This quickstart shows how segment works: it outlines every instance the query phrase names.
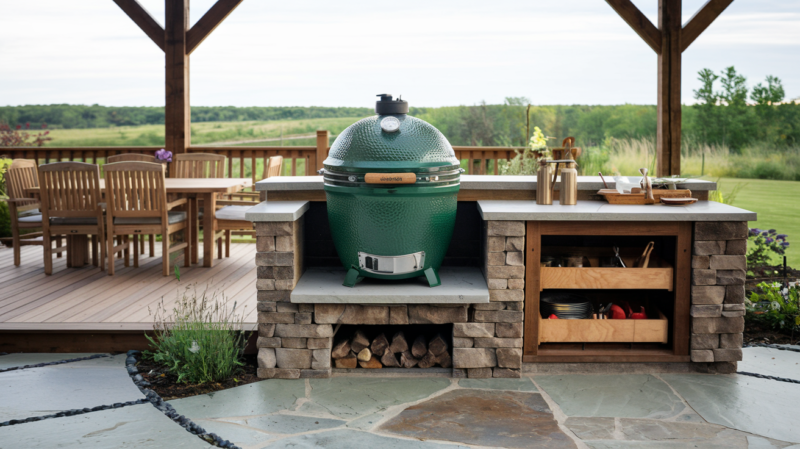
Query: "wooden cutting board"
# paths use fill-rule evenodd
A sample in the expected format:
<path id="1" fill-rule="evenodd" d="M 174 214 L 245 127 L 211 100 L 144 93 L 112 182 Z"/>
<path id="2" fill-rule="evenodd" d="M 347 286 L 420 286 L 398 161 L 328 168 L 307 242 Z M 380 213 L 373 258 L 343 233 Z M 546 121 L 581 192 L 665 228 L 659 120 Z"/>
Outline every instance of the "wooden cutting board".
<path id="1" fill-rule="evenodd" d="M 639 205 L 660 203 L 660 198 L 664 197 L 671 198 L 691 198 L 692 194 L 690 190 L 686 189 L 682 190 L 654 189 L 653 192 L 654 200 L 648 200 L 645 194 L 638 188 L 634 188 L 630 194 L 622 194 L 614 189 L 600 189 L 597 194 L 603 195 L 606 200 L 611 204 Z"/>

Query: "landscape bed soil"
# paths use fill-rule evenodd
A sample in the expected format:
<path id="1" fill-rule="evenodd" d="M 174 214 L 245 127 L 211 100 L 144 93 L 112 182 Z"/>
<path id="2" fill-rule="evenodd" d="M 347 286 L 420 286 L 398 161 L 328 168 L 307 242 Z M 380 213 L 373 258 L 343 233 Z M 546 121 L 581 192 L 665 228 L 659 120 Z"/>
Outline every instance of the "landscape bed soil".
<path id="1" fill-rule="evenodd" d="M 241 367 L 241 371 L 234 376 L 221 382 L 198 384 L 177 383 L 177 377 L 167 373 L 167 368 L 144 358 L 140 359 L 136 366 L 141 376 L 151 384 L 148 388 L 152 389 L 164 400 L 170 400 L 210 393 L 263 380 L 256 376 L 257 364 L 256 355 L 244 355 L 245 366 Z"/>

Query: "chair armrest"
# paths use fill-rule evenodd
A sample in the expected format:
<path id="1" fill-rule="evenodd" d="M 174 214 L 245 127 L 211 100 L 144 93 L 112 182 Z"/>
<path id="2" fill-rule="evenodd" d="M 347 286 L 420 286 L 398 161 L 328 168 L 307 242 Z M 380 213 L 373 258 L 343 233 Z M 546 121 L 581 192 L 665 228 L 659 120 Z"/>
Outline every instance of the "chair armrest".
<path id="1" fill-rule="evenodd" d="M 187 198 L 180 198 L 180 199 L 170 202 L 166 206 L 168 210 L 170 210 L 175 207 L 181 205 L 185 204 L 188 202 Z"/>

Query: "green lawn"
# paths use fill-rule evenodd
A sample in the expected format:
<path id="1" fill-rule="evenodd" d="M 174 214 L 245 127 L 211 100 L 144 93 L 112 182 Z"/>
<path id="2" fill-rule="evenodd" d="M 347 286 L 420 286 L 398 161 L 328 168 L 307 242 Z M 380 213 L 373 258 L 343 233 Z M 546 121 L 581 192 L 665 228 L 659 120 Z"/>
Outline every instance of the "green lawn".
<path id="1" fill-rule="evenodd" d="M 758 214 L 758 221 L 750 222 L 749 226 L 764 229 L 775 229 L 780 233 L 788 235 L 788 240 L 791 244 L 787 252 L 788 264 L 796 268 L 800 267 L 800 182 L 792 181 L 778 181 L 754 179 L 722 178 L 718 187 L 726 198 L 736 185 L 744 185 L 734 199 L 733 206 L 753 211 Z"/>

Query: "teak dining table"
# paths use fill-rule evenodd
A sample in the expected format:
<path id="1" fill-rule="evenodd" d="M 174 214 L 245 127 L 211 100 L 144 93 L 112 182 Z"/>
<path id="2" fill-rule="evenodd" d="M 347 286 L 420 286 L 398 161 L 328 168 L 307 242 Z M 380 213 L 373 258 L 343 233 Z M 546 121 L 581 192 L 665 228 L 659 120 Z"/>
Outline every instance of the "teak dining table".
<path id="1" fill-rule="evenodd" d="M 214 255 L 214 235 L 216 231 L 215 213 L 217 196 L 236 193 L 252 185 L 252 180 L 248 178 L 165 178 L 165 187 L 167 194 L 174 194 L 180 197 L 187 197 L 190 201 L 189 232 L 187 236 L 192 263 L 197 263 L 199 259 L 198 251 L 199 247 L 199 215 L 198 200 L 203 199 L 204 212 L 202 220 L 203 224 L 204 234 L 211 238 L 204 238 L 203 251 L 203 267 L 213 267 Z M 84 265 L 85 255 L 82 250 L 77 250 L 81 253 L 73 256 L 68 255 L 74 267 Z M 86 248 L 85 235 L 80 242 L 73 241 L 72 248 Z M 26 189 L 30 196 L 39 196 L 39 187 Z M 105 186 L 104 179 L 100 179 L 100 191 L 104 195 Z M 80 236 L 71 236 L 76 239 Z"/>

